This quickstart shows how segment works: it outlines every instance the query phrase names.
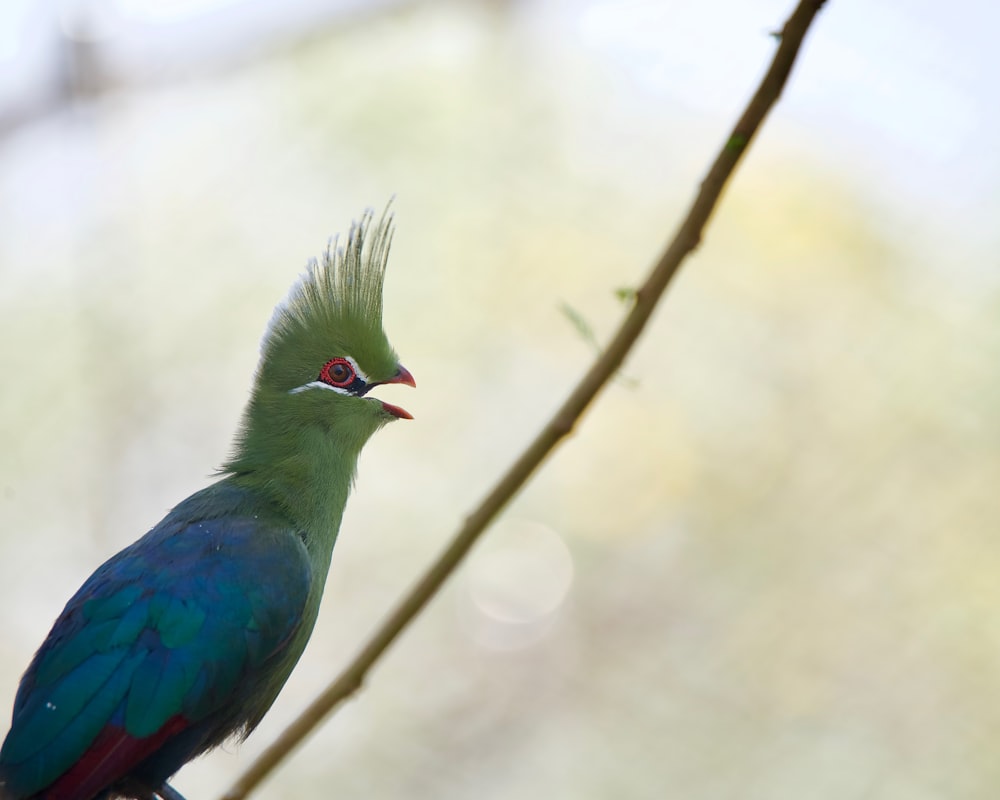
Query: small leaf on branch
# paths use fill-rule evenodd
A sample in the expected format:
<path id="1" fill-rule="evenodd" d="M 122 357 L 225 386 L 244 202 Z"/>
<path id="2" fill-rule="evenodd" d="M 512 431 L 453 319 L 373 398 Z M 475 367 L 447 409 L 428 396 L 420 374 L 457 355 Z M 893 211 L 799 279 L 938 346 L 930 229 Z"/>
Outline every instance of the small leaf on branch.
<path id="1" fill-rule="evenodd" d="M 615 290 L 614 294 L 618 300 L 625 304 L 633 304 L 637 298 L 637 290 L 633 287 L 620 287 Z"/>
<path id="2" fill-rule="evenodd" d="M 726 152 L 740 152 L 746 145 L 748 140 L 746 136 L 740 133 L 733 133 L 730 137 L 725 146 Z"/>
<path id="3" fill-rule="evenodd" d="M 593 349 L 597 355 L 601 354 L 602 348 L 592 328 L 583 315 L 564 301 L 560 306 L 560 310 L 569 320 L 580 335 Z M 614 374 L 614 379 L 626 388 L 635 389 L 639 384 L 638 380 L 622 373 L 620 369 Z M 636 294 L 635 290 L 619 289 L 615 294 L 624 299 L 622 292 L 629 293 L 633 296 Z"/>
<path id="4" fill-rule="evenodd" d="M 597 353 L 601 353 L 601 347 L 591 326 L 583 316 L 583 315 L 567 303 L 564 302 L 560 304 L 560 310 L 573 326 L 584 341 Z"/>

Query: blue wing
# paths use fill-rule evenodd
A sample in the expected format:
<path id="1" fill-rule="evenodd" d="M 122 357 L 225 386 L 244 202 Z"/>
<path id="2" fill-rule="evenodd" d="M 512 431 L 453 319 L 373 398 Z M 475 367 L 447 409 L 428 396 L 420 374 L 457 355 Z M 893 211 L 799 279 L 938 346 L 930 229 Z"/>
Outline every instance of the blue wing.
<path id="1" fill-rule="evenodd" d="M 13 798 L 27 797 L 48 787 L 46 797 L 89 797 L 123 777 L 167 743 L 187 731 L 198 733 L 173 764 L 162 765 L 165 778 L 201 750 L 218 742 L 242 725 L 255 723 L 267 708 L 257 708 L 250 693 L 282 662 L 281 653 L 301 625 L 310 585 L 310 569 L 304 545 L 295 532 L 247 516 L 174 524 L 171 517 L 99 568 L 67 605 L 22 680 L 15 702 L 12 728 L 0 752 L 0 784 Z M 215 729 L 198 724 L 214 720 Z"/>

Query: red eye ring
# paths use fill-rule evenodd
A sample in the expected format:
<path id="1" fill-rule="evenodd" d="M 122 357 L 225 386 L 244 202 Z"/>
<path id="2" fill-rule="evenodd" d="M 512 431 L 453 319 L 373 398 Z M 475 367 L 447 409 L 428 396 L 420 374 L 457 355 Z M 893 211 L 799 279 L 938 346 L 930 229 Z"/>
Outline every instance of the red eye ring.
<path id="1" fill-rule="evenodd" d="M 325 364 L 321 370 L 319 376 L 319 380 L 332 386 L 340 388 L 344 388 L 348 386 L 355 380 L 356 376 L 355 369 L 348 359 L 340 357 L 332 359 Z"/>

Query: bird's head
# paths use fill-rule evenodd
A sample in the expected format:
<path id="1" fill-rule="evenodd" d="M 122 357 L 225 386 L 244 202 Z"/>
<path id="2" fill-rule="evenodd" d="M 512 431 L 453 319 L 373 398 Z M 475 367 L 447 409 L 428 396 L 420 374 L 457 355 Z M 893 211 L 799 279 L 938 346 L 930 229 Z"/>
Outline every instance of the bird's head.
<path id="1" fill-rule="evenodd" d="M 264 337 L 249 416 L 264 413 L 280 427 L 331 431 L 344 443 L 361 447 L 374 431 L 391 420 L 413 418 L 404 409 L 373 397 L 369 392 L 378 385 L 396 383 L 416 386 L 410 373 L 401 365 L 382 328 L 382 300 L 383 280 L 392 233 L 392 218 L 387 212 L 374 226 L 370 210 L 352 227 L 343 246 L 334 238 L 321 260 L 312 260 L 286 299 L 276 309 Z"/>

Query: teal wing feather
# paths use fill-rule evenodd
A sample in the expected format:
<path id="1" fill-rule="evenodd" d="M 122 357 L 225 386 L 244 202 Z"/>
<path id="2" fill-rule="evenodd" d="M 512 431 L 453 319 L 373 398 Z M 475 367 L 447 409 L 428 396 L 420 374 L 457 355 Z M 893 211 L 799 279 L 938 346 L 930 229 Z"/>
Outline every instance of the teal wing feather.
<path id="1" fill-rule="evenodd" d="M 291 530 L 262 524 L 250 516 L 183 523 L 168 518 L 143 538 L 105 563 L 69 602 L 23 678 L 15 702 L 12 728 L 0 752 L 0 785 L 13 797 L 27 797 L 50 786 L 45 796 L 88 796 L 75 793 L 62 795 L 57 788 L 69 781 L 104 788 L 132 772 L 139 762 L 165 778 L 196 754 L 260 719 L 291 667 L 281 655 L 301 625 L 310 587 L 310 568 L 303 543 Z M 270 694 L 261 692 L 273 672 L 278 684 Z M 167 746 L 175 739 L 184 746 Z"/>

